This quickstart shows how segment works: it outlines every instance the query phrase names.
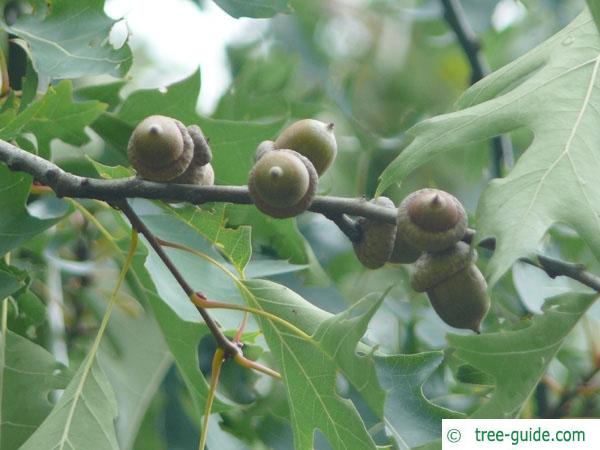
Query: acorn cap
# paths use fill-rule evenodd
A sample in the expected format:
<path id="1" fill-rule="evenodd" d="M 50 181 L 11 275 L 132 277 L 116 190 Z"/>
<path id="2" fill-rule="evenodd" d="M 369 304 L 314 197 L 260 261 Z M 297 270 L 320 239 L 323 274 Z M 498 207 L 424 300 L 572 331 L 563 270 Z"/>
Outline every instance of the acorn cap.
<path id="1" fill-rule="evenodd" d="M 436 189 L 423 189 L 412 193 L 403 200 L 398 209 L 398 230 L 404 240 L 410 243 L 414 248 L 423 251 L 437 252 L 450 247 L 455 243 L 461 240 L 467 230 L 467 215 L 461 203 L 453 196 L 447 192 Z"/>
<path id="2" fill-rule="evenodd" d="M 254 156 L 254 160 L 255 162 L 259 160 L 263 155 L 270 151 L 276 150 L 275 146 L 274 141 L 269 140 L 265 140 L 260 143 L 257 147 Z"/>
<path id="3" fill-rule="evenodd" d="M 358 259 L 364 266 L 370 269 L 376 269 L 383 266 L 388 260 L 392 251 L 396 235 L 396 225 L 361 217 L 357 220 L 361 230 L 361 238 L 359 242 L 353 244 L 354 249 Z M 394 204 L 388 197 L 378 197 L 369 202 L 373 204 L 389 208 L 395 208 Z"/>
<path id="4" fill-rule="evenodd" d="M 262 212 L 276 218 L 287 218 L 296 216 L 308 208 L 315 196 L 318 182 L 318 174 L 310 161 L 295 151 L 284 149 L 282 150 L 265 153 L 254 166 L 250 173 L 248 185 L 250 195 L 256 207 Z"/>
<path id="5" fill-rule="evenodd" d="M 158 115 L 148 117 L 138 124 L 131 135 L 128 145 L 128 158 L 140 176 L 145 179 L 155 181 L 168 181 L 182 174 L 188 167 L 193 157 L 193 149 L 194 145 L 189 133 L 183 124 L 175 119 Z"/>
<path id="6" fill-rule="evenodd" d="M 186 171 L 181 175 L 170 181 L 170 182 L 180 184 L 190 184 L 202 186 L 212 186 L 214 183 L 214 171 L 212 165 L 209 163 L 202 165 L 196 165 L 194 161 L 192 162 Z"/>
<path id="7" fill-rule="evenodd" d="M 442 252 L 436 253 L 425 253 L 416 261 L 413 272 L 410 280 L 412 289 L 419 292 L 428 291 L 469 266 L 474 263 L 477 257 L 476 252 L 467 244 L 461 241 L 457 243 L 452 247 Z"/>
<path id="8" fill-rule="evenodd" d="M 187 128 L 194 145 L 194 154 L 192 162 L 198 166 L 202 166 L 211 162 L 212 160 L 212 152 L 207 139 L 205 137 L 201 129 L 198 125 L 191 125 L 187 127 Z"/>
<path id="9" fill-rule="evenodd" d="M 274 142 L 276 149 L 291 149 L 310 159 L 320 177 L 330 166 L 333 162 L 337 153 L 337 144 L 333 130 L 333 124 L 329 124 L 313 119 L 303 119 L 292 124 L 282 132 Z"/>

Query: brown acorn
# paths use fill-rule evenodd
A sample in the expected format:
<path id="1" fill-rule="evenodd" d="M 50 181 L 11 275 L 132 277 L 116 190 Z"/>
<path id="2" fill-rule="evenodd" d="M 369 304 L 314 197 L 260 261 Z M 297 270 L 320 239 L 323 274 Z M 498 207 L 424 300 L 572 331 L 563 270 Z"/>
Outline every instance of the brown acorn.
<path id="1" fill-rule="evenodd" d="M 289 150 L 267 151 L 255 164 L 250 173 L 248 185 L 250 195 L 256 207 L 262 212 L 276 218 L 286 218 L 295 216 L 306 210 L 310 205 L 315 195 L 318 181 L 318 176 L 315 169 L 309 160 L 296 152 Z"/>
<path id="2" fill-rule="evenodd" d="M 411 287 L 418 292 L 426 292 L 435 311 L 444 322 L 455 328 L 470 329 L 478 333 L 480 332 L 480 325 L 490 307 L 490 299 L 487 292 L 487 285 L 483 276 L 475 264 L 476 254 L 465 242 L 459 242 L 440 253 L 425 253 L 416 261 L 413 273 L 411 277 Z"/>
<path id="3" fill-rule="evenodd" d="M 357 242 L 353 244 L 356 255 L 360 262 L 366 267 L 370 269 L 376 269 L 383 266 L 389 259 L 393 248 L 396 235 L 396 225 L 361 217 L 358 220 L 358 224 L 361 230 L 361 239 Z M 369 202 L 376 205 L 391 208 L 395 208 L 394 204 L 388 197 L 379 197 Z"/>
<path id="4" fill-rule="evenodd" d="M 398 232 L 404 241 L 408 242 L 417 250 L 432 252 L 443 251 L 462 239 L 467 229 L 467 215 L 461 203 L 453 196 L 447 192 L 436 189 L 423 189 L 412 193 L 403 200 L 398 209 Z"/>
<path id="5" fill-rule="evenodd" d="M 207 140 L 199 126 L 195 125 L 191 125 L 187 129 L 191 137 L 194 144 L 194 154 L 193 158 L 185 172 L 169 181 L 173 183 L 184 184 L 190 184 L 206 186 L 210 186 L 214 184 L 214 171 L 210 161 L 212 161 L 212 152 Z"/>
<path id="6" fill-rule="evenodd" d="M 128 158 L 140 177 L 153 181 L 169 181 L 184 173 L 190 164 L 194 155 L 194 143 L 187 129 L 180 121 L 165 116 L 155 115 L 148 117 L 138 124 L 131 135 L 128 146 Z"/>
<path id="7" fill-rule="evenodd" d="M 309 159 L 314 166 L 319 176 L 323 174 L 330 166 L 333 162 L 337 153 L 337 144 L 333 130 L 333 124 L 329 124 L 313 119 L 303 119 L 292 124 L 281 133 L 274 143 L 276 149 L 290 149 L 299 153 Z"/>
<path id="8" fill-rule="evenodd" d="M 396 235 L 393 248 L 389 260 L 390 263 L 399 264 L 409 264 L 414 262 L 418 259 L 422 252 L 406 241 L 401 233 L 397 231 Z"/>

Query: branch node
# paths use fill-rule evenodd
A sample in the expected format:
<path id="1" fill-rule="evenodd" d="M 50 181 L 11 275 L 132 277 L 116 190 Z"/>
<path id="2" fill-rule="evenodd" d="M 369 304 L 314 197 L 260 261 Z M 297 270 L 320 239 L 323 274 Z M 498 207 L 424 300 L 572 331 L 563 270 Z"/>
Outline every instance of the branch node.
<path id="1" fill-rule="evenodd" d="M 58 177 L 58 171 L 54 169 L 48 169 L 45 174 L 46 178 L 50 181 L 55 181 Z"/>

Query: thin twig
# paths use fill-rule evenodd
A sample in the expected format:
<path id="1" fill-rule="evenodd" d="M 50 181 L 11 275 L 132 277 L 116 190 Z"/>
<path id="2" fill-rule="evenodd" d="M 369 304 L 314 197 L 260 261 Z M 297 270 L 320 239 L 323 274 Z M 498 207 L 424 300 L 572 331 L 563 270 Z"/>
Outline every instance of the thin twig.
<path id="1" fill-rule="evenodd" d="M 357 222 L 345 214 L 337 214 L 326 214 L 325 217 L 326 217 L 335 223 L 338 227 L 347 237 L 352 243 L 356 243 L 360 241 L 362 233 L 361 228 Z"/>
<path id="2" fill-rule="evenodd" d="M 133 228 L 143 235 L 171 273 L 189 298 L 194 294 L 201 295 L 193 290 L 165 252 L 155 236 L 143 222 L 131 207 L 126 199 L 112 203 L 116 208 L 120 209 L 130 222 Z M 225 358 L 234 357 L 240 353 L 239 347 L 225 336 L 215 321 L 205 308 L 195 304 L 204 321 L 217 342 L 218 347 L 224 350 Z"/>
<path id="3" fill-rule="evenodd" d="M 136 177 L 111 180 L 107 180 L 76 176 L 63 170 L 51 162 L 19 148 L 5 141 L 0 140 L 0 158 L 11 170 L 29 173 L 35 180 L 48 186 L 60 197 L 83 198 L 102 200 L 109 202 L 119 201 L 125 198 L 139 198 L 187 202 L 193 204 L 203 204 L 209 202 L 224 202 L 249 205 L 253 203 L 246 186 L 201 186 L 161 183 L 146 181 Z M 316 196 L 309 208 L 310 211 L 326 214 L 346 214 L 365 217 L 395 224 L 396 217 L 393 209 L 375 205 L 363 198 L 357 199 L 328 196 Z"/>
<path id="4" fill-rule="evenodd" d="M 544 271 L 549 277 L 554 278 L 558 276 L 565 276 L 575 280 L 600 293 L 600 277 L 586 270 L 584 265 L 575 263 L 567 262 L 554 258 L 540 254 L 536 254 L 533 258 L 520 258 L 519 261 L 536 267 Z M 491 250 L 495 250 L 495 239 L 485 239 L 479 243 L 479 246 Z M 472 243 L 475 233 L 474 229 L 468 229 L 463 239 L 466 243 Z"/>
<path id="5" fill-rule="evenodd" d="M 490 68 L 481 50 L 481 45 L 475 33 L 469 23 L 459 0 L 440 0 L 444 10 L 444 18 L 453 31 L 469 62 L 471 69 L 471 85 L 480 80 L 490 73 Z M 505 135 L 497 136 L 492 139 L 492 172 L 494 177 L 501 177 L 504 171 L 512 167 L 514 160 L 512 146 L 509 138 Z"/>
<path id="6" fill-rule="evenodd" d="M 572 388 L 564 391 L 555 407 L 549 410 L 544 417 L 552 419 L 560 418 L 566 415 L 569 404 L 578 396 L 585 391 L 591 381 L 600 371 L 600 366 L 595 366 Z"/>

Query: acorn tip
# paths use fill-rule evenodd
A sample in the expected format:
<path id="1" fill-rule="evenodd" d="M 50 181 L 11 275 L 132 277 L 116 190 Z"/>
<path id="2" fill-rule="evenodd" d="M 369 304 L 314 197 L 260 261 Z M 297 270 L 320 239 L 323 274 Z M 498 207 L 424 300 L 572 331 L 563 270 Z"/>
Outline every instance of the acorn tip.
<path id="1" fill-rule="evenodd" d="M 281 167 L 277 166 L 270 167 L 269 174 L 272 179 L 276 179 L 281 177 L 283 174 L 283 170 Z"/>

